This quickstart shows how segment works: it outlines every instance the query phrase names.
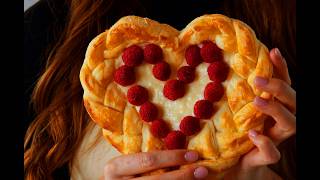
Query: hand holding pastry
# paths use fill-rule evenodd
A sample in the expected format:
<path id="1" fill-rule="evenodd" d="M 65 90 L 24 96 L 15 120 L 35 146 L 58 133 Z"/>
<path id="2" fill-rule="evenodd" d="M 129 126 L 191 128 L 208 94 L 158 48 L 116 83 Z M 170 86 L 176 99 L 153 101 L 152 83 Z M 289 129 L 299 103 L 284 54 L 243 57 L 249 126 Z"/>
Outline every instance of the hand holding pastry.
<path id="1" fill-rule="evenodd" d="M 147 176 L 138 177 L 137 175 L 149 172 L 155 170 L 163 168 L 182 165 L 194 162 L 198 160 L 198 155 L 195 151 L 179 150 L 167 150 L 165 151 L 156 151 L 144 153 L 140 153 L 128 155 L 123 155 L 115 158 L 109 161 L 106 165 L 104 171 L 104 175 L 101 179 L 109 180 L 110 179 L 114 180 L 121 179 L 147 180 L 162 179 L 182 179 L 186 180 L 197 179 L 201 179 L 206 177 L 208 173 L 207 169 L 203 167 L 199 166 L 195 166 L 183 169 L 175 170 L 168 172 L 163 173 L 151 174 Z"/>
<path id="2" fill-rule="evenodd" d="M 276 177 L 280 179 L 280 177 L 270 170 L 266 165 L 274 164 L 280 160 L 281 155 L 276 146 L 291 136 L 296 133 L 296 119 L 295 115 L 296 109 L 296 93 L 294 89 L 290 87 L 291 82 L 288 71 L 286 62 L 278 49 L 273 49 L 270 53 L 270 58 L 274 67 L 274 78 L 270 79 L 269 81 L 259 77 L 255 78 L 255 84 L 258 89 L 271 93 L 274 97 L 274 101 L 268 101 L 256 96 L 254 102 L 256 107 L 265 114 L 269 115 L 273 119 L 266 119 L 266 126 L 265 135 L 259 134 L 253 130 L 249 131 L 249 136 L 256 147 L 243 157 L 241 163 L 228 175 L 230 176 L 245 179 L 256 179 L 253 177 L 264 177 L 268 179 Z M 265 176 L 260 176 L 262 172 Z"/>
<path id="3" fill-rule="evenodd" d="M 296 109 L 296 92 L 291 86 L 290 88 L 291 83 L 286 62 L 278 49 L 273 49 L 270 53 L 270 58 L 273 64 L 274 68 L 274 78 L 270 79 L 269 81 L 258 77 L 255 80 L 256 87 L 264 91 L 271 93 L 275 97 L 275 101 L 269 102 L 257 97 L 255 100 L 255 105 L 259 110 L 273 118 L 275 122 L 274 126 L 267 130 L 267 134 L 276 145 L 280 144 L 284 140 L 296 133 L 296 119 L 295 115 Z"/>

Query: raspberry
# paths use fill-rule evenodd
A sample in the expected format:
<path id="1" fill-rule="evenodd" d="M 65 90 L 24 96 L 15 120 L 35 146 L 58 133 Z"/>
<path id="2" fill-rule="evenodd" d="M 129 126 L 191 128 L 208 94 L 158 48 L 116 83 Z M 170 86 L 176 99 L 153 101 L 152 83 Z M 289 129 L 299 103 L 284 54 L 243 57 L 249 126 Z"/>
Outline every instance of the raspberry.
<path id="1" fill-rule="evenodd" d="M 139 85 L 135 85 L 131 87 L 130 87 L 127 92 L 127 98 L 130 103 L 134 105 L 139 106 L 141 105 L 148 100 L 148 91 L 143 87 Z"/>
<path id="2" fill-rule="evenodd" d="M 222 82 L 226 80 L 229 72 L 229 68 L 227 64 L 225 62 L 221 61 L 216 61 L 218 62 L 211 63 L 207 69 L 208 75 L 210 80 L 217 82 Z"/>
<path id="3" fill-rule="evenodd" d="M 163 59 L 163 55 L 162 50 L 158 45 L 153 44 L 149 44 L 144 47 L 143 55 L 144 53 L 144 59 L 147 63 L 154 64 L 162 60 Z"/>
<path id="4" fill-rule="evenodd" d="M 180 131 L 172 131 L 166 136 L 165 141 L 164 139 L 167 149 L 183 149 L 185 147 L 186 141 L 186 136 Z"/>
<path id="5" fill-rule="evenodd" d="M 196 67 L 198 65 L 202 62 L 202 59 L 200 53 L 200 48 L 196 45 L 191 45 L 186 49 L 185 54 L 185 56 L 187 64 L 191 66 Z"/>
<path id="6" fill-rule="evenodd" d="M 160 62 L 154 65 L 152 70 L 154 77 L 158 79 L 159 80 L 163 81 L 167 80 L 170 76 L 171 71 L 170 69 L 170 65 L 167 63 L 163 61 L 161 62 Z"/>
<path id="7" fill-rule="evenodd" d="M 178 79 L 186 83 L 189 83 L 193 81 L 195 77 L 195 69 L 193 67 L 189 66 L 184 66 L 178 69 L 180 70 L 177 71 L 177 75 Z"/>
<path id="8" fill-rule="evenodd" d="M 114 74 L 114 78 L 115 82 L 123 86 L 127 86 L 133 84 L 135 81 L 135 77 L 134 68 L 124 65 L 123 65 L 116 70 Z"/>
<path id="9" fill-rule="evenodd" d="M 133 67 L 134 66 L 136 66 L 142 63 L 143 59 L 143 52 L 142 48 L 136 45 L 132 45 L 128 47 L 123 51 L 122 58 L 125 65 Z"/>
<path id="10" fill-rule="evenodd" d="M 142 120 L 147 121 L 145 122 L 149 122 L 152 121 L 156 119 L 158 114 L 158 110 L 156 106 L 150 102 L 146 101 L 148 102 L 145 102 L 145 103 L 141 105 L 139 112 Z"/>
<path id="11" fill-rule="evenodd" d="M 206 41 L 202 42 L 203 45 L 200 51 L 201 56 L 204 62 L 211 63 L 217 61 L 224 59 L 223 58 L 222 50 L 214 43 L 208 40 L 209 41 Z"/>
<path id="12" fill-rule="evenodd" d="M 180 123 L 179 127 L 181 131 L 182 132 L 186 135 L 189 136 L 193 135 L 198 132 L 200 131 L 200 120 L 192 116 L 187 116 L 183 118 Z"/>
<path id="13" fill-rule="evenodd" d="M 164 96 L 173 101 L 180 98 L 184 96 L 185 92 L 185 90 L 184 83 L 182 81 L 178 80 L 168 80 L 164 86 L 163 91 Z"/>
<path id="14" fill-rule="evenodd" d="M 212 116 L 213 110 L 213 106 L 211 102 L 207 100 L 200 100 L 196 102 L 194 106 L 194 113 L 197 118 L 202 119 L 208 119 Z"/>
<path id="15" fill-rule="evenodd" d="M 221 83 L 217 82 L 210 82 L 212 83 L 208 83 L 205 88 L 204 93 L 204 97 L 205 99 L 210 101 L 213 102 L 219 101 L 222 97 L 224 93 L 224 89 Z"/>
<path id="16" fill-rule="evenodd" d="M 156 119 L 158 120 L 154 120 L 151 125 L 151 132 L 153 135 L 154 136 L 160 138 L 165 138 L 170 131 L 169 127 L 168 126 L 165 121 L 161 119 Z"/>

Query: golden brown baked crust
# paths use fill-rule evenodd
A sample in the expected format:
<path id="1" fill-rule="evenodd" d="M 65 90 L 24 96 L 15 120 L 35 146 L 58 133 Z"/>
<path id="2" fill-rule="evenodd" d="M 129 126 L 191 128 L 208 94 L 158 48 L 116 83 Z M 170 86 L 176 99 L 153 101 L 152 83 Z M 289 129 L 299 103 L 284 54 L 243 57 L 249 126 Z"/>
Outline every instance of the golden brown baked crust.
<path id="1" fill-rule="evenodd" d="M 239 157 L 250 150 L 253 146 L 247 135 L 247 131 L 252 128 L 262 132 L 264 115 L 255 108 L 252 101 L 256 95 L 266 98 L 271 98 L 270 94 L 258 91 L 252 83 L 255 76 L 271 78 L 272 74 L 272 65 L 269 59 L 268 50 L 256 37 L 254 31 L 243 22 L 217 14 L 200 16 L 195 19 L 180 32 L 170 26 L 145 18 L 134 16 L 123 17 L 109 29 L 102 33 L 92 40 L 88 47 L 83 65 L 80 74 L 80 78 L 84 91 L 84 104 L 92 120 L 102 127 L 104 137 L 121 152 L 125 154 L 165 149 L 162 141 L 150 134 L 149 125 L 141 120 L 136 108 L 128 103 L 125 94 L 125 90 L 117 85 L 113 80 L 113 72 L 119 65 L 118 59 L 125 48 L 133 44 L 155 43 L 163 49 L 164 58 L 170 65 L 174 71 L 185 62 L 184 51 L 189 44 L 199 44 L 206 39 L 214 42 L 226 53 L 231 55 L 227 62 L 231 69 L 225 86 L 226 90 L 224 98 L 217 105 L 219 109 L 211 119 L 201 124 L 202 128 L 200 132 L 189 139 L 188 149 L 198 150 L 202 159 L 196 163 L 209 167 L 212 171 L 222 171 L 237 163 Z"/>

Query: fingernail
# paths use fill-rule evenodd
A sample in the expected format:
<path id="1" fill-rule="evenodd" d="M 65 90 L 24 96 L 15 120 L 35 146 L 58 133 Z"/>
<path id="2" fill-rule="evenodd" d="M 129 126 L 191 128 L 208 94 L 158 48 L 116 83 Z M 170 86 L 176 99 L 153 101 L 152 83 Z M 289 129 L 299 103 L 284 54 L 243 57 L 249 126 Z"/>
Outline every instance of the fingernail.
<path id="1" fill-rule="evenodd" d="M 254 81 L 255 85 L 260 86 L 264 86 L 268 84 L 268 80 L 264 78 L 260 77 L 256 76 L 258 77 L 255 77 Z"/>
<path id="2" fill-rule="evenodd" d="M 190 162 L 194 162 L 194 161 L 198 160 L 198 153 L 193 151 L 190 151 L 184 154 L 186 155 L 184 156 L 186 160 Z"/>
<path id="3" fill-rule="evenodd" d="M 268 101 L 264 99 L 257 96 L 256 96 L 253 102 L 254 102 L 255 105 L 262 107 L 267 105 L 268 103 Z"/>
<path id="4" fill-rule="evenodd" d="M 280 50 L 277 48 L 275 48 L 275 54 L 280 57 L 282 57 Z"/>
<path id="5" fill-rule="evenodd" d="M 258 133 L 254 130 L 249 130 L 248 135 L 253 138 L 257 137 Z"/>
<path id="6" fill-rule="evenodd" d="M 195 169 L 194 173 L 194 177 L 197 179 L 201 179 L 205 178 L 208 174 L 208 170 L 204 167 L 199 167 Z"/>

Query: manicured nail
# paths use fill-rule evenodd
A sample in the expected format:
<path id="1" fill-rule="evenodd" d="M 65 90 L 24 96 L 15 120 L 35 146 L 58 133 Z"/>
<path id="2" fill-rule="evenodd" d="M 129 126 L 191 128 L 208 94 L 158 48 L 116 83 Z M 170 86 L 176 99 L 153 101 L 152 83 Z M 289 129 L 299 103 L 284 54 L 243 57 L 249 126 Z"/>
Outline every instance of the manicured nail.
<path id="1" fill-rule="evenodd" d="M 259 134 L 254 130 L 249 130 L 248 135 L 253 138 L 254 138 Z"/>
<path id="2" fill-rule="evenodd" d="M 268 84 L 268 80 L 264 78 L 260 77 L 256 76 L 258 77 L 255 77 L 254 81 L 255 85 L 263 87 L 261 86 L 264 86 Z"/>
<path id="3" fill-rule="evenodd" d="M 264 99 L 257 96 L 256 96 L 253 102 L 254 102 L 255 105 L 262 107 L 267 105 L 268 103 L 268 101 Z"/>
<path id="4" fill-rule="evenodd" d="M 194 173 L 194 177 L 197 179 L 201 179 L 205 178 L 208 174 L 208 170 L 204 167 L 199 167 L 195 169 Z"/>
<path id="5" fill-rule="evenodd" d="M 186 153 L 185 156 L 184 156 L 186 160 L 190 162 L 194 162 L 194 161 L 198 160 L 198 153 L 193 151 L 190 151 Z"/>
<path id="6" fill-rule="evenodd" d="M 275 54 L 280 57 L 282 57 L 280 50 L 277 48 L 275 48 Z"/>

